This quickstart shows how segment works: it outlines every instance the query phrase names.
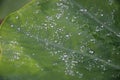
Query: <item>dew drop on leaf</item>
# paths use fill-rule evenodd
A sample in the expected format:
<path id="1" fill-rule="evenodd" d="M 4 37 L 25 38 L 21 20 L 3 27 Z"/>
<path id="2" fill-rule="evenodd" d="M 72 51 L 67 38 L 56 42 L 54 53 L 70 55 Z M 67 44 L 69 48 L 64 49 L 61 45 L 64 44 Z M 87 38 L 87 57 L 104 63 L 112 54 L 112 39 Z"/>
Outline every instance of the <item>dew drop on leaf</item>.
<path id="1" fill-rule="evenodd" d="M 17 19 L 20 17 L 16 16 L 16 20 Z"/>
<path id="2" fill-rule="evenodd" d="M 91 50 L 90 49 L 89 53 L 92 54 L 95 52 Z"/>
<path id="3" fill-rule="evenodd" d="M 99 14 L 102 16 L 103 16 L 103 14 Z"/>
<path id="4" fill-rule="evenodd" d="M 78 34 L 79 35 L 81 35 L 80 31 Z"/>
<path id="5" fill-rule="evenodd" d="M 9 26 L 14 27 L 14 25 L 12 24 Z"/>
<path id="6" fill-rule="evenodd" d="M 66 35 L 67 39 L 69 36 L 70 35 Z"/>
<path id="7" fill-rule="evenodd" d="M 17 28 L 18 31 L 22 30 L 19 28 L 21 27 Z"/>

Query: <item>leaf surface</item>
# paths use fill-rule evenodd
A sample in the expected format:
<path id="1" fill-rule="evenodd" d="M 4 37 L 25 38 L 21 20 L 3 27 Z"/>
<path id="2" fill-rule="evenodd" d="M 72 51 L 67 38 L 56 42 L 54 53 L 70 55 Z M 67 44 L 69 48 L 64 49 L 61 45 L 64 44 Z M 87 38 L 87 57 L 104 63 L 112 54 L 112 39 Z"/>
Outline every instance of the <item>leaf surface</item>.
<path id="1" fill-rule="evenodd" d="M 34 0 L 24 7 L 7 17 L 0 29 L 0 43 L 1 41 L 0 50 L 0 59 L 1 57 L 0 66 L 0 72 L 1 78 L 11 80 L 118 80 L 120 77 L 120 27 L 119 23 L 120 19 L 118 14 L 119 12 L 119 2 L 112 0 L 85 0 L 87 1 L 81 0 Z"/>
<path id="2" fill-rule="evenodd" d="M 31 0 L 0 0 L 0 19 L 6 18 L 4 17 L 11 13 L 17 10 L 30 1 Z"/>

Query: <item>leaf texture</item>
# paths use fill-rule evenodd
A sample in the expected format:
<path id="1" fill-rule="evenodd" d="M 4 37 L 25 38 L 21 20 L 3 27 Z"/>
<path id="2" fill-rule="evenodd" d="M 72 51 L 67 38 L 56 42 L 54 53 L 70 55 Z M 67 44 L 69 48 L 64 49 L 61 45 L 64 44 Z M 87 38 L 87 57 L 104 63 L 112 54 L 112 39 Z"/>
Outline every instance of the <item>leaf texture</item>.
<path id="1" fill-rule="evenodd" d="M 7 17 L 0 29 L 0 43 L 1 41 L 0 50 L 0 72 L 1 78 L 10 80 L 119 80 L 120 76 L 120 27 L 119 23 L 120 19 L 118 14 L 119 12 L 119 2 L 112 0 L 85 0 L 87 1 L 81 0 L 34 0 L 24 7 Z"/>

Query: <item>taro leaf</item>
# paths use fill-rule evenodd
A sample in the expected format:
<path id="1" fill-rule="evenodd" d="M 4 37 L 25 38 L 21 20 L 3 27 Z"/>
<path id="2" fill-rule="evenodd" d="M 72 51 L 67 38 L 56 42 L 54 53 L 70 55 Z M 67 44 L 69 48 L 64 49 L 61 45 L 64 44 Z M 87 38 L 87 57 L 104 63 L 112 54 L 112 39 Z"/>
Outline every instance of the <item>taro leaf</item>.
<path id="1" fill-rule="evenodd" d="M 118 15 L 119 11 L 119 2 L 112 0 L 34 0 L 23 8 L 8 16 L 2 25 L 0 30 L 1 40 L 0 38 L 1 44 L 0 48 L 1 50 L 0 73 L 1 79 L 6 80 L 64 80 L 119 80 L 120 76 L 120 32 L 120 25 L 118 24 L 120 20 Z"/>

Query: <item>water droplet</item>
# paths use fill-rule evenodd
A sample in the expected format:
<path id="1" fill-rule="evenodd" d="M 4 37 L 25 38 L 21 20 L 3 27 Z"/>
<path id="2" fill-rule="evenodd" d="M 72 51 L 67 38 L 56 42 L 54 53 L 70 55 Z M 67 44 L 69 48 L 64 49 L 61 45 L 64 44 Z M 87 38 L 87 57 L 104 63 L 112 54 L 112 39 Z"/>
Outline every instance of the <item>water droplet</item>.
<path id="1" fill-rule="evenodd" d="M 69 75 L 74 76 L 74 71 L 70 69 L 67 69 L 65 72 L 66 75 Z"/>
<path id="2" fill-rule="evenodd" d="M 78 34 L 79 35 L 81 35 L 80 31 Z"/>
<path id="3" fill-rule="evenodd" d="M 81 12 L 87 12 L 87 9 L 80 9 Z"/>
<path id="4" fill-rule="evenodd" d="M 87 9 L 84 9 L 85 12 L 87 12 Z"/>
<path id="5" fill-rule="evenodd" d="M 53 19 L 53 17 L 51 16 L 46 16 L 46 17 L 48 21 L 52 21 Z"/>
<path id="6" fill-rule="evenodd" d="M 99 26 L 96 27 L 96 32 L 100 31 Z"/>
<path id="7" fill-rule="evenodd" d="M 81 57 L 81 59 L 84 59 L 84 57 Z"/>
<path id="8" fill-rule="evenodd" d="M 71 13 L 66 14 L 69 16 L 70 14 Z"/>
<path id="9" fill-rule="evenodd" d="M 49 27 L 53 28 L 55 26 L 52 25 Z"/>
<path id="10" fill-rule="evenodd" d="M 82 78 L 83 76 L 83 74 L 81 73 L 79 73 L 79 78 Z"/>
<path id="11" fill-rule="evenodd" d="M 112 0 L 107 0 L 109 1 L 109 5 L 112 5 L 114 1 Z"/>
<path id="12" fill-rule="evenodd" d="M 91 50 L 90 49 L 89 53 L 92 54 L 95 52 Z"/>
<path id="13" fill-rule="evenodd" d="M 108 36 L 110 36 L 110 33 L 105 34 Z"/>
<path id="14" fill-rule="evenodd" d="M 56 43 L 57 43 L 57 40 L 53 41 Z"/>
<path id="15" fill-rule="evenodd" d="M 80 9 L 81 12 L 85 11 L 83 10 L 85 9 Z"/>
<path id="16" fill-rule="evenodd" d="M 119 53 L 115 53 L 118 55 L 119 55 Z"/>
<path id="17" fill-rule="evenodd" d="M 62 3 L 57 3 L 56 2 L 57 6 L 62 6 L 64 4 Z"/>
<path id="18" fill-rule="evenodd" d="M 72 61 L 73 65 L 77 64 L 79 62 L 77 61 Z"/>
<path id="19" fill-rule="evenodd" d="M 14 55 L 14 59 L 18 59 L 17 60 L 21 58 L 17 55 Z"/>
<path id="20" fill-rule="evenodd" d="M 18 42 L 16 41 L 10 41 L 10 44 L 14 45 L 18 45 Z"/>
<path id="21" fill-rule="evenodd" d="M 98 59 L 96 58 L 93 60 L 98 61 Z"/>
<path id="22" fill-rule="evenodd" d="M 20 17 L 16 16 L 16 20 L 17 19 Z"/>
<path id="23" fill-rule="evenodd" d="M 35 54 L 36 53 L 31 54 L 34 56 Z"/>
<path id="24" fill-rule="evenodd" d="M 39 10 L 36 10 L 35 13 L 38 14 L 39 12 Z"/>
<path id="25" fill-rule="evenodd" d="M 37 64 L 34 65 L 38 68 L 41 67 Z"/>
<path id="26" fill-rule="evenodd" d="M 103 68 L 104 72 L 106 69 L 104 66 Z"/>
<path id="27" fill-rule="evenodd" d="M 104 72 L 106 69 L 106 67 L 104 65 L 100 65 L 100 66 Z"/>
<path id="28" fill-rule="evenodd" d="M 105 16 L 102 14 L 100 14 L 100 16 Z"/>
<path id="29" fill-rule="evenodd" d="M 64 35 L 68 38 L 71 36 L 69 35 Z"/>
<path id="30" fill-rule="evenodd" d="M 54 66 L 58 64 L 59 63 L 53 63 Z"/>
<path id="31" fill-rule="evenodd" d="M 111 61 L 112 60 L 108 60 L 109 64 Z"/>
<path id="32" fill-rule="evenodd" d="M 11 24 L 11 27 L 13 27 L 15 26 Z"/>
<path id="33" fill-rule="evenodd" d="M 41 3 L 39 1 L 35 3 L 38 5 Z"/>
<path id="34" fill-rule="evenodd" d="M 72 18 L 71 22 L 75 22 L 74 18 L 73 20 Z"/>
<path id="35" fill-rule="evenodd" d="M 42 71 L 44 71 L 43 67 L 41 70 Z"/>
<path id="36" fill-rule="evenodd" d="M 90 41 L 95 43 L 95 39 L 90 39 Z"/>
<path id="37" fill-rule="evenodd" d="M 19 31 L 22 29 L 18 28 L 16 29 Z"/>
<path id="38" fill-rule="evenodd" d="M 68 17 L 65 18 L 68 19 Z"/>
<path id="39" fill-rule="evenodd" d="M 62 14 L 56 14 L 56 18 L 59 19 L 60 19 L 60 18 Z"/>
<path id="40" fill-rule="evenodd" d="M 120 33 L 118 33 L 117 36 L 120 37 Z"/>
<path id="41" fill-rule="evenodd" d="M 54 54 L 57 54 L 59 52 L 55 51 Z"/>
<path id="42" fill-rule="evenodd" d="M 61 32 L 64 30 L 60 28 L 58 30 Z"/>
<path id="43" fill-rule="evenodd" d="M 64 57 L 67 57 L 69 55 L 64 55 Z"/>
<path id="44" fill-rule="evenodd" d="M 102 25 L 101 27 L 103 28 L 105 26 Z"/>
<path id="45" fill-rule="evenodd" d="M 18 55 L 21 53 L 17 52 L 15 53 Z"/>

